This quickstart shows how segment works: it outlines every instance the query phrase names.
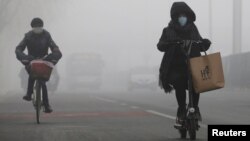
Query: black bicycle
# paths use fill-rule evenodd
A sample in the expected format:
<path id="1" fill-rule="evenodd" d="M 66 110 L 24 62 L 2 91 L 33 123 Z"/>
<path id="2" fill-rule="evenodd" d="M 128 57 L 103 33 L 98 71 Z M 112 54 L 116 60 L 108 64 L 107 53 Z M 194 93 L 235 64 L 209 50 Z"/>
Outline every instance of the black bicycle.
<path id="1" fill-rule="evenodd" d="M 43 99 L 43 95 L 42 86 L 46 84 L 44 83 L 49 80 L 51 73 L 51 72 L 53 68 L 53 64 L 49 62 L 41 60 L 35 60 L 31 62 L 31 72 L 32 76 L 35 80 L 34 86 L 33 88 L 33 92 L 32 99 L 33 105 L 36 111 L 36 118 L 37 124 L 40 124 L 40 113 L 41 109 L 45 110 L 44 108 Z"/>
<path id="2" fill-rule="evenodd" d="M 191 140 L 195 140 L 196 138 L 196 132 L 200 127 L 198 123 L 198 119 L 195 114 L 195 110 L 193 102 L 193 93 L 194 95 L 193 88 L 192 77 L 190 67 L 190 55 L 193 44 L 199 44 L 202 42 L 198 41 L 189 40 L 185 40 L 179 43 L 183 45 L 182 49 L 186 57 L 187 64 L 188 82 L 188 88 L 189 102 L 187 106 L 186 107 L 186 115 L 184 121 L 183 121 L 181 126 L 175 126 L 176 129 L 178 129 L 182 139 L 188 138 L 187 137 L 187 131 Z"/>

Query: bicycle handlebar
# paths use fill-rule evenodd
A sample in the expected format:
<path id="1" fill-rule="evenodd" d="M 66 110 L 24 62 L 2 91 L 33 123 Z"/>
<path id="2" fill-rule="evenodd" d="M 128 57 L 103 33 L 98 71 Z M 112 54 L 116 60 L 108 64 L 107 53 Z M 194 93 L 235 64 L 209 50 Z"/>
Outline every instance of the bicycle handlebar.
<path id="1" fill-rule="evenodd" d="M 178 44 L 183 44 L 188 42 L 193 44 L 194 43 L 199 44 L 203 42 L 200 40 L 183 40 L 181 41 L 177 41 Z"/>
<path id="2" fill-rule="evenodd" d="M 183 45 L 181 48 L 185 55 L 188 56 L 189 56 L 191 52 L 191 48 L 192 48 L 194 43 L 195 44 L 197 45 L 202 43 L 202 41 L 198 40 L 199 41 L 195 40 L 184 40 L 177 42 L 181 45 Z"/>

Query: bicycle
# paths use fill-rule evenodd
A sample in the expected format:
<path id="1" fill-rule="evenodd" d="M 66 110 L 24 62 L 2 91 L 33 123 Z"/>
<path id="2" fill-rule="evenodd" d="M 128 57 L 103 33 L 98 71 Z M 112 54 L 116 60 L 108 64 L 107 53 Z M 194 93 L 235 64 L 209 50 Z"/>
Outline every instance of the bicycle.
<path id="1" fill-rule="evenodd" d="M 187 136 L 187 131 L 189 134 L 189 136 L 191 140 L 196 140 L 196 131 L 198 131 L 200 127 L 198 123 L 198 120 L 196 116 L 195 115 L 195 110 L 193 102 L 193 87 L 191 71 L 189 65 L 190 67 L 190 57 L 191 49 L 194 43 L 196 44 L 200 44 L 202 42 L 198 41 L 189 40 L 185 40 L 183 41 L 178 43 L 183 45 L 182 50 L 184 53 L 186 57 L 187 65 L 188 84 L 188 88 L 189 102 L 187 106 L 186 107 L 186 115 L 184 120 L 181 125 L 181 127 L 177 126 L 174 126 L 179 132 L 181 136 L 182 139 L 185 139 Z"/>
<path id="2" fill-rule="evenodd" d="M 45 81 L 48 81 L 50 77 L 52 70 L 54 66 L 53 64 L 47 61 L 39 60 L 34 60 L 30 62 L 31 70 L 31 74 L 35 81 L 33 89 L 32 102 L 34 107 L 36 111 L 36 120 L 37 124 L 40 124 L 40 112 L 43 107 L 44 110 L 44 106 L 42 97 L 43 93 L 42 89 L 42 85 L 45 85 Z"/>

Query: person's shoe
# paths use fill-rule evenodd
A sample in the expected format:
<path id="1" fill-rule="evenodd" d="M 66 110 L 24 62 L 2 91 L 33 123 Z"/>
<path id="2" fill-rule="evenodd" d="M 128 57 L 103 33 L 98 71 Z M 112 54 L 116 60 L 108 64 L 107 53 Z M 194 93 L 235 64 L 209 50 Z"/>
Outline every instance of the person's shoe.
<path id="1" fill-rule="evenodd" d="M 50 105 L 45 105 L 44 107 L 44 111 L 45 113 L 49 113 L 53 112 L 53 111 Z"/>
<path id="2" fill-rule="evenodd" d="M 195 111 L 195 117 L 200 121 L 202 121 L 202 117 L 198 106 L 197 108 L 196 106 Z"/>
<path id="3" fill-rule="evenodd" d="M 26 95 L 22 97 L 24 98 L 23 99 L 27 101 L 31 101 L 32 100 L 31 95 Z"/>
<path id="4" fill-rule="evenodd" d="M 174 125 L 174 127 L 178 129 L 182 128 L 184 120 L 185 119 L 183 119 L 176 117 L 176 121 Z"/>
<path id="5" fill-rule="evenodd" d="M 179 107 L 177 111 L 177 113 L 176 122 L 174 126 L 177 128 L 180 127 L 182 127 L 184 121 L 186 116 L 186 108 L 184 107 Z"/>

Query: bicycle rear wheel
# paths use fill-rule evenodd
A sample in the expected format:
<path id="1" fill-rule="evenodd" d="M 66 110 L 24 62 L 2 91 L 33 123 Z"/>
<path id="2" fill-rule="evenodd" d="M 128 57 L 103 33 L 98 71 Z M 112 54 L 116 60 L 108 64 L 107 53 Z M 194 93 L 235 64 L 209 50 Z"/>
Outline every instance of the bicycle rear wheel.
<path id="1" fill-rule="evenodd" d="M 41 83 L 38 81 L 36 81 L 35 85 L 35 89 L 34 94 L 35 92 L 35 99 L 36 97 L 35 102 L 36 116 L 37 125 L 38 124 L 40 124 L 40 111 L 42 106 L 41 97 Z"/>
<path id="2" fill-rule="evenodd" d="M 187 135 L 187 130 L 185 129 L 179 129 L 179 132 L 181 136 L 181 139 L 186 139 Z"/>
<path id="3" fill-rule="evenodd" d="M 188 132 L 190 137 L 190 140 L 196 140 L 196 132 L 197 128 L 196 121 L 195 119 L 190 119 L 189 122 L 189 128 Z"/>

